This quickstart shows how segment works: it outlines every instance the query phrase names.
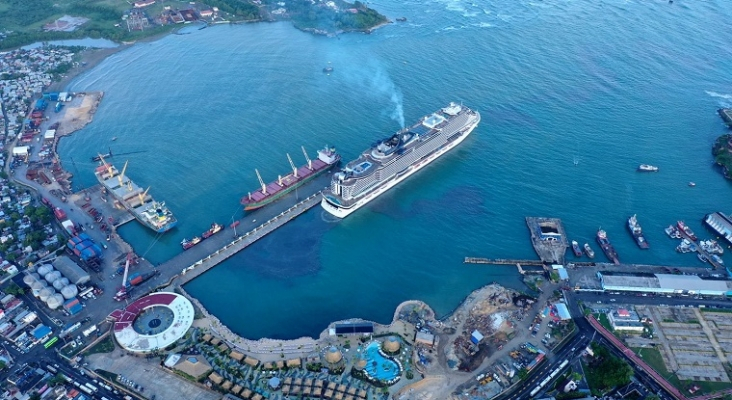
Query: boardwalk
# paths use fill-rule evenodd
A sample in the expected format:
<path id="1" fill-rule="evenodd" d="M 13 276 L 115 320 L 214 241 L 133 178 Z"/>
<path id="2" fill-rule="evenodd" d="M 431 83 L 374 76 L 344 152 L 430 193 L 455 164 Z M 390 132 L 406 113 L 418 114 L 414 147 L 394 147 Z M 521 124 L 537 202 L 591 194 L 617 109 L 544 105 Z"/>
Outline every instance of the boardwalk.
<path id="1" fill-rule="evenodd" d="M 296 217 L 319 204 L 321 200 L 321 193 L 317 192 L 267 221 L 245 234 L 238 237 L 223 247 L 204 258 L 197 261 L 188 266 L 181 271 L 178 283 L 182 285 L 199 276 L 223 261 L 234 255 L 268 234 L 274 231 Z"/>

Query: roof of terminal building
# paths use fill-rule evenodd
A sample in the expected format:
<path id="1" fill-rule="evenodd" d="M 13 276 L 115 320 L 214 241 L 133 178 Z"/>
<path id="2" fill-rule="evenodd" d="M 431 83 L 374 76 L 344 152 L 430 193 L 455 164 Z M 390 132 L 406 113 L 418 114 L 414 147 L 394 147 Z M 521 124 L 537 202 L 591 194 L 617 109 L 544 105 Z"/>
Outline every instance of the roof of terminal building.
<path id="1" fill-rule="evenodd" d="M 732 281 L 713 279 L 703 279 L 699 276 L 693 275 L 655 274 L 633 274 L 611 273 L 600 272 L 604 287 L 619 287 L 675 290 L 727 292 L 732 290 Z"/>

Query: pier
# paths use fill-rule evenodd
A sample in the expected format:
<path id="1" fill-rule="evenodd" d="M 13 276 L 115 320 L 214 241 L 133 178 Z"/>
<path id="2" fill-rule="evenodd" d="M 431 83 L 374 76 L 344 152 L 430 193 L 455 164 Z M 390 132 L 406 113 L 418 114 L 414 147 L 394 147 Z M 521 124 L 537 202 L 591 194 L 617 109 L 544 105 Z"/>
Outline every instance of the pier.
<path id="1" fill-rule="evenodd" d="M 732 128 L 732 108 L 722 108 L 717 111 L 727 125 Z"/>
<path id="2" fill-rule="evenodd" d="M 544 266 L 544 262 L 540 260 L 502 259 L 493 259 L 483 258 L 469 257 L 465 257 L 464 263 L 471 264 L 481 264 L 504 265 L 517 265 L 515 264 L 538 266 Z"/>
<path id="3" fill-rule="evenodd" d="M 552 264 L 565 264 L 565 252 L 569 246 L 566 234 L 560 219 L 555 218 L 537 217 L 526 217 L 526 222 L 530 232 L 532 245 L 542 262 Z"/>
<path id="4" fill-rule="evenodd" d="M 197 261 L 182 270 L 178 276 L 180 286 L 192 280 L 249 246 L 255 242 L 288 222 L 319 204 L 321 200 L 321 192 L 319 191 L 301 201 L 246 233 L 238 236 L 232 241 L 204 258 Z"/>

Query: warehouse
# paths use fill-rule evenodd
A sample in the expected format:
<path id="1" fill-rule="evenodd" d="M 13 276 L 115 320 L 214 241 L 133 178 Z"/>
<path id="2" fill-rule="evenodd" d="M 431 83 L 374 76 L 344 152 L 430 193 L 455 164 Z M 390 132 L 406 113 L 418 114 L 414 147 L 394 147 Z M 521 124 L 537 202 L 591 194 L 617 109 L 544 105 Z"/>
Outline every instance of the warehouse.
<path id="1" fill-rule="evenodd" d="M 732 281 L 717 279 L 706 279 L 693 275 L 656 274 L 642 273 L 631 274 L 631 273 L 606 272 L 596 272 L 604 291 L 626 291 L 644 293 L 698 295 L 721 296 L 732 295 Z"/>

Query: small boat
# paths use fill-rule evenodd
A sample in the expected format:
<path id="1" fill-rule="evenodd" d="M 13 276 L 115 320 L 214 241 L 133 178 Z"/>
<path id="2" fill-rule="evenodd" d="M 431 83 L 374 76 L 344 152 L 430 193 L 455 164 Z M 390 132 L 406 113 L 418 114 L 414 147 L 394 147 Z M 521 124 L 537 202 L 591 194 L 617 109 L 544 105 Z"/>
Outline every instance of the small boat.
<path id="1" fill-rule="evenodd" d="M 711 257 L 712 261 L 713 261 L 718 264 L 723 265 L 724 265 L 722 258 L 715 254 L 712 254 Z"/>
<path id="2" fill-rule="evenodd" d="M 407 20 L 407 18 L 405 17 L 400 17 L 396 18 L 396 21 L 401 22 L 406 22 Z"/>
<path id="3" fill-rule="evenodd" d="M 701 253 L 697 253 L 697 256 L 699 260 L 705 263 L 709 261 L 707 257 L 703 254 Z"/>
<path id="4" fill-rule="evenodd" d="M 240 225 L 240 221 L 236 220 L 238 221 L 233 222 L 230 226 L 230 228 L 235 228 Z"/>
<path id="5" fill-rule="evenodd" d="M 688 185 L 690 187 L 694 187 L 696 186 L 695 182 L 689 182 Z"/>
<path id="6" fill-rule="evenodd" d="M 667 235 L 671 238 L 675 238 L 674 233 L 675 235 L 676 230 L 674 226 L 673 228 L 673 225 L 669 225 L 669 227 L 668 227 L 664 230 Z"/>
<path id="7" fill-rule="evenodd" d="M 191 248 L 201 242 L 202 239 L 199 237 L 194 237 L 192 240 L 184 239 L 181 243 L 183 250 L 187 250 Z"/>
<path id="8" fill-rule="evenodd" d="M 696 242 L 698 239 L 697 237 L 691 229 L 687 226 L 685 224 L 683 221 L 677 221 L 677 225 L 681 233 L 689 238 L 692 242 Z"/>
<path id="9" fill-rule="evenodd" d="M 644 164 L 640 164 L 637 170 L 640 172 L 656 172 L 660 169 L 657 167 L 652 165 Z"/>
<path id="10" fill-rule="evenodd" d="M 594 258 L 595 254 L 594 250 L 592 249 L 588 243 L 585 243 L 584 246 L 584 250 L 588 257 L 590 258 Z"/>
<path id="11" fill-rule="evenodd" d="M 334 67 L 328 66 L 324 68 L 323 67 L 323 72 L 326 73 L 332 73 L 334 69 L 332 68 Z"/>
<path id="12" fill-rule="evenodd" d="M 211 224 L 211 228 L 202 234 L 202 239 L 206 239 L 221 231 L 223 228 L 222 226 L 216 223 Z"/>
<path id="13" fill-rule="evenodd" d="M 117 137 L 114 137 L 110 140 L 115 141 L 117 140 Z"/>
<path id="14" fill-rule="evenodd" d="M 641 227 L 637 220 L 635 213 L 633 216 L 629 217 L 628 222 L 628 228 L 630 232 L 634 238 L 638 246 L 642 249 L 648 249 L 649 245 L 644 235 Z"/>
<path id="15" fill-rule="evenodd" d="M 583 254 L 578 242 L 573 240 L 571 243 L 572 250 L 575 256 L 577 257 L 581 257 Z"/>

